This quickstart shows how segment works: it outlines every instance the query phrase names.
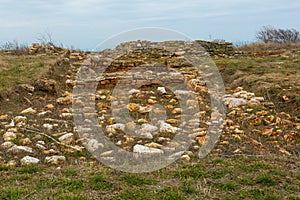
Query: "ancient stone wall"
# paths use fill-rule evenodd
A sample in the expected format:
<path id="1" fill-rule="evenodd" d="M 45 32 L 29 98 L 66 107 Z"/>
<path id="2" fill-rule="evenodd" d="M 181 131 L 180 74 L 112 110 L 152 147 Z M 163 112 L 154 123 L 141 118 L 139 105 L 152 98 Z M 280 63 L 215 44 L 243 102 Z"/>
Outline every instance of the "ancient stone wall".
<path id="1" fill-rule="evenodd" d="M 211 56 L 232 56 L 236 54 L 234 50 L 233 45 L 231 42 L 212 42 L 201 40 L 196 40 L 196 42 L 200 44 Z M 73 50 L 73 51 L 63 48 L 56 47 L 52 45 L 48 45 L 35 43 L 29 48 L 29 54 L 48 54 L 53 55 L 67 54 L 67 55 L 73 52 L 78 52 Z M 129 45 L 129 46 L 138 44 L 140 41 L 135 41 L 131 42 L 126 42 L 118 46 L 121 48 L 123 48 Z M 164 43 L 168 46 L 172 45 L 173 42 L 180 43 L 179 41 L 165 41 L 167 42 L 162 42 L 161 45 L 165 44 Z M 142 41 L 142 42 L 141 44 L 148 46 L 146 47 L 151 47 L 152 42 L 148 41 Z"/>
<path id="2" fill-rule="evenodd" d="M 201 40 L 196 40 L 202 47 L 206 49 L 207 52 L 211 55 L 223 56 L 227 56 L 234 55 L 235 54 L 233 46 L 234 45 L 230 42 L 212 42 Z"/>

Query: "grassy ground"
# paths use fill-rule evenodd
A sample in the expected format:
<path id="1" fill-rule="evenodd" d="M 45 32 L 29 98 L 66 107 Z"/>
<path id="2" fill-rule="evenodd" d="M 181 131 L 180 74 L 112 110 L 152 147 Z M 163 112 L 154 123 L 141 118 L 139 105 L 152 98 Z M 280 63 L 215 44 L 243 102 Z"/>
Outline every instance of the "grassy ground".
<path id="1" fill-rule="evenodd" d="M 30 81 L 38 79 L 48 71 L 50 65 L 55 63 L 57 59 L 56 57 L 46 56 L 24 56 L 4 55 L 0 55 L 0 92 L 8 91 L 12 90 L 16 85 L 30 82 Z"/>
<path id="2" fill-rule="evenodd" d="M 1 178 L 0 199 L 265 199 L 274 200 L 289 199 L 291 200 L 300 199 L 300 187 L 299 158 L 267 158 L 233 157 L 229 158 L 214 156 L 212 155 L 207 158 L 198 162 L 188 164 L 177 162 L 166 168 L 152 173 L 140 174 L 129 174 L 117 171 L 100 165 L 94 166 L 64 166 L 60 169 L 52 167 L 26 167 L 12 169 L 4 167 L 0 168 Z"/>
<path id="3" fill-rule="evenodd" d="M 272 101 L 276 105 L 276 109 L 279 113 L 283 111 L 296 116 L 300 115 L 300 54 L 293 54 L 288 53 L 276 55 L 255 57 L 254 56 L 235 58 L 217 58 L 213 60 L 219 68 L 225 85 L 229 89 L 234 89 L 237 87 L 241 86 L 248 91 L 254 92 L 259 96 L 265 97 L 268 101 Z M 284 96 L 288 98 L 284 101 Z"/>

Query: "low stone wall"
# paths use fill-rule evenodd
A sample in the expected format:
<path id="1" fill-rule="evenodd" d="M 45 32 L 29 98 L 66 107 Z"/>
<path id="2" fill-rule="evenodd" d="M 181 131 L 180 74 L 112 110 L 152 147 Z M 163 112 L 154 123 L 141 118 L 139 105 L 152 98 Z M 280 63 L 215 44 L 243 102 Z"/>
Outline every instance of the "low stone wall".
<path id="1" fill-rule="evenodd" d="M 230 56 L 235 54 L 234 48 L 233 47 L 233 43 L 229 42 L 212 42 L 201 40 L 196 40 L 196 42 L 200 44 L 203 48 L 205 48 L 207 52 L 211 55 L 224 56 Z"/>
<path id="2" fill-rule="evenodd" d="M 237 54 L 234 50 L 233 45 L 231 42 L 212 42 L 201 40 L 194 40 L 198 43 L 212 56 L 231 56 Z M 34 54 L 61 55 L 61 54 L 69 56 L 72 53 L 77 52 L 79 51 L 69 50 L 65 48 L 62 48 L 51 45 L 47 45 L 43 44 L 33 43 L 31 47 L 29 49 L 29 54 Z M 139 43 L 139 41 L 135 42 L 127 42 L 120 45 L 119 46 L 119 47 L 123 47 L 127 45 L 135 45 Z M 151 47 L 151 42 L 149 41 L 142 41 L 143 45 L 145 45 L 149 47 Z M 163 42 L 169 47 L 171 43 L 172 45 L 172 41 L 165 41 L 167 42 Z M 179 42 L 177 41 L 173 41 L 177 43 Z"/>

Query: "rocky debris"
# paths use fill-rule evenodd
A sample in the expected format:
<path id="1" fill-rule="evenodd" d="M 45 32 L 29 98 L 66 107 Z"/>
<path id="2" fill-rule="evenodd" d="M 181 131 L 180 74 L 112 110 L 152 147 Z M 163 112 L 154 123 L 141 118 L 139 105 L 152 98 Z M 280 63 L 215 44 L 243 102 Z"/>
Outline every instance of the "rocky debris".
<path id="1" fill-rule="evenodd" d="M 127 106 L 127 109 L 132 112 L 139 111 L 140 110 L 140 106 L 137 104 L 133 103 L 129 103 Z"/>
<path id="2" fill-rule="evenodd" d="M 33 142 L 28 138 L 23 138 L 25 139 L 20 139 L 19 142 L 19 144 L 23 146 L 27 146 L 31 144 Z"/>
<path id="3" fill-rule="evenodd" d="M 54 127 L 54 125 L 50 124 L 43 124 L 43 128 L 47 129 L 48 130 L 52 130 Z"/>
<path id="4" fill-rule="evenodd" d="M 1 144 L 1 148 L 8 149 L 16 145 L 12 142 L 8 141 L 9 142 L 5 142 Z"/>
<path id="5" fill-rule="evenodd" d="M 18 124 L 16 123 L 22 123 L 20 122 L 26 123 L 27 119 L 27 117 L 21 116 L 17 116 L 13 119 L 14 123 Z"/>
<path id="6" fill-rule="evenodd" d="M 225 97 L 224 100 L 225 101 L 225 105 L 229 106 L 227 107 L 229 108 L 238 107 L 244 105 L 248 104 L 247 103 L 247 100 L 246 100 L 242 98 L 229 97 Z"/>
<path id="7" fill-rule="evenodd" d="M 72 103 L 72 96 L 70 95 L 66 95 L 68 96 L 61 97 L 56 100 L 56 103 L 63 105 L 68 105 Z"/>
<path id="8" fill-rule="evenodd" d="M 125 130 L 126 125 L 119 123 L 117 124 L 110 125 L 106 127 L 106 132 L 110 135 L 114 135 L 119 131 L 120 131 L 124 132 Z"/>
<path id="9" fill-rule="evenodd" d="M 41 79 L 37 81 L 34 86 L 37 91 L 42 91 L 50 94 L 54 94 L 58 91 L 56 91 L 57 83 L 55 80 L 51 79 Z"/>
<path id="10" fill-rule="evenodd" d="M 4 141 L 9 141 L 13 140 L 17 138 L 17 135 L 13 132 L 6 132 L 3 136 Z"/>
<path id="11" fill-rule="evenodd" d="M 134 154 L 135 153 L 139 153 L 154 154 L 163 154 L 164 152 L 164 151 L 160 149 L 152 148 L 141 145 L 135 145 L 133 149 Z"/>
<path id="12" fill-rule="evenodd" d="M 93 139 L 89 139 L 91 140 L 87 140 L 89 141 L 85 143 L 85 145 L 88 151 L 90 152 L 94 152 L 100 148 L 102 148 L 105 146 L 101 143 L 98 142 L 100 141 Z"/>
<path id="13" fill-rule="evenodd" d="M 158 87 L 157 90 L 160 94 L 166 94 L 167 93 L 165 87 Z"/>
<path id="14" fill-rule="evenodd" d="M 189 155 L 183 155 L 183 157 L 182 155 L 180 159 L 185 162 L 189 162 L 191 159 Z"/>
<path id="15" fill-rule="evenodd" d="M 259 106 L 260 105 L 264 102 L 264 98 L 262 97 L 255 97 L 255 94 L 250 92 L 244 91 L 243 88 L 240 87 L 236 89 L 236 91 L 231 95 L 226 95 L 223 100 L 226 106 L 227 104 L 228 108 L 230 108 L 237 107 L 245 105 L 249 105 L 251 107 Z"/>
<path id="16" fill-rule="evenodd" d="M 176 134 L 180 129 L 176 127 L 174 127 L 171 125 L 163 121 L 160 121 L 158 122 L 160 127 L 159 128 L 160 132 L 165 133 L 169 133 Z"/>
<path id="17" fill-rule="evenodd" d="M 143 114 L 148 113 L 152 111 L 152 106 L 150 105 L 146 105 L 148 106 L 139 106 L 139 108 L 138 112 L 141 114 Z"/>
<path id="18" fill-rule="evenodd" d="M 36 114 L 38 112 L 32 108 L 29 108 L 24 110 L 19 114 L 27 115 L 31 114 L 32 115 Z"/>
<path id="19" fill-rule="evenodd" d="M 66 134 L 58 138 L 59 141 L 64 144 L 68 144 L 67 145 L 72 143 L 73 141 L 74 143 L 74 134 L 73 133 L 70 133 Z"/>
<path id="20" fill-rule="evenodd" d="M 49 104 L 45 106 L 45 108 L 51 110 L 55 108 L 53 104 Z"/>
<path id="21" fill-rule="evenodd" d="M 15 160 L 11 160 L 7 162 L 6 166 L 11 167 L 16 167 L 17 163 Z"/>
<path id="22" fill-rule="evenodd" d="M 19 87 L 20 88 L 23 90 L 28 91 L 26 92 L 33 93 L 35 91 L 35 87 L 31 85 L 27 84 L 22 84 L 18 85 Z"/>
<path id="23" fill-rule="evenodd" d="M 65 163 L 66 159 L 66 157 L 64 156 L 53 156 L 49 157 L 46 157 L 45 159 L 45 163 L 51 165 L 61 165 Z"/>
<path id="24" fill-rule="evenodd" d="M 30 102 L 19 115 L 15 117 L 10 113 L 1 113 L 0 118 L 0 150 L 6 155 L 2 158 L 6 165 L 16 166 L 20 161 L 22 165 L 39 163 L 41 162 L 50 165 L 61 165 L 75 157 L 76 162 L 79 162 L 76 154 L 77 149 L 81 152 L 83 143 L 89 152 L 95 152 L 106 147 L 101 142 L 89 137 L 78 138 L 78 129 L 74 128 L 73 119 L 74 115 L 71 107 L 72 101 L 84 108 L 85 116 L 92 116 L 91 110 L 96 109 L 99 125 L 109 137 L 113 143 L 125 150 L 137 153 L 156 154 L 163 154 L 167 147 L 174 148 L 183 144 L 172 141 L 175 135 L 181 132 L 180 123 L 192 124 L 200 120 L 200 128 L 192 129 L 194 133 L 188 136 L 193 140 L 189 152 L 180 152 L 181 161 L 189 162 L 198 152 L 205 141 L 209 138 L 208 127 L 212 119 L 216 119 L 219 113 L 211 112 L 210 97 L 206 83 L 193 67 L 189 65 L 182 60 L 185 50 L 178 49 L 173 53 L 162 52 L 155 50 L 138 54 L 127 59 L 121 58 L 111 64 L 106 73 L 99 82 L 96 92 L 92 97 L 96 102 L 94 107 L 86 106 L 81 99 L 72 95 L 72 90 L 76 83 L 75 78 L 81 62 L 87 57 L 85 53 L 50 48 L 43 46 L 36 45 L 32 50 L 33 54 L 55 52 L 71 62 L 68 74 L 62 74 L 62 80 L 42 79 L 33 85 L 21 86 L 27 92 L 33 94 L 27 94 Z M 239 154 L 255 152 L 261 154 L 273 152 L 288 156 L 293 155 L 297 152 L 296 141 L 299 140 L 300 120 L 285 113 L 277 113 L 274 104 L 240 87 L 233 91 L 229 91 L 222 99 L 228 110 L 220 140 L 215 152 L 225 154 Z M 167 73 L 161 72 L 156 76 L 148 71 L 144 73 L 128 74 L 138 82 L 147 75 L 149 79 L 149 85 L 127 91 L 123 94 L 113 95 L 112 91 L 119 80 L 126 77 L 128 69 L 143 64 L 160 69 L 151 59 L 157 60 L 157 56 L 152 57 L 151 53 L 158 54 L 161 58 L 160 62 L 178 71 Z M 185 110 L 180 107 L 182 103 L 192 110 L 198 107 L 200 111 L 189 122 L 183 122 L 181 118 Z M 163 83 L 178 83 L 174 92 Z M 93 128 L 79 127 L 88 137 Z M 180 87 L 182 77 L 186 78 L 185 82 L 191 90 Z M 40 97 L 33 95 L 37 91 L 44 91 L 47 95 Z M 109 149 L 101 155 L 106 157 L 114 154 Z M 80 160 L 86 160 L 93 159 L 92 155 L 88 155 Z M 35 157 L 26 156 L 22 159 L 18 160 L 24 153 Z M 85 119 L 84 124 L 91 124 L 91 120 Z M 187 98 L 186 102 L 180 102 L 181 97 Z M 111 114 L 112 109 L 121 116 Z M 123 115 L 129 112 L 129 117 Z M 106 54 L 102 51 L 101 56 Z M 130 117 L 131 121 L 126 121 Z"/>
<path id="25" fill-rule="evenodd" d="M 27 156 L 23 158 L 20 160 L 22 166 L 35 165 L 39 163 L 41 161 L 38 159 L 33 157 Z"/>
<path id="26" fill-rule="evenodd" d="M 153 134 L 153 132 L 158 130 L 158 127 L 154 126 L 150 124 L 142 124 L 141 129 L 140 129 L 135 132 L 142 137 L 149 139 L 152 139 L 153 137 L 152 132 Z"/>
<path id="27" fill-rule="evenodd" d="M 33 149 L 31 147 L 23 146 L 14 146 L 7 150 L 8 153 L 18 154 L 21 153 L 33 153 Z"/>

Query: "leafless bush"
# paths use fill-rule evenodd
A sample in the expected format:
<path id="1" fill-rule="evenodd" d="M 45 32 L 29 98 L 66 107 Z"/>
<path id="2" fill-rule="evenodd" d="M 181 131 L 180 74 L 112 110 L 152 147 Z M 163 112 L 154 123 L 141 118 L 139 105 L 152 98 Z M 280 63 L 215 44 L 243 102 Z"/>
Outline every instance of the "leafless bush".
<path id="1" fill-rule="evenodd" d="M 44 32 L 46 33 L 40 33 L 37 39 L 41 44 L 50 45 L 54 46 L 53 40 L 52 37 L 52 33 L 47 31 Z"/>
<path id="2" fill-rule="evenodd" d="M 261 41 L 265 43 L 293 43 L 300 42 L 300 32 L 294 29 L 277 29 L 271 26 L 264 26 L 258 33 L 257 31 L 256 38 L 260 41 Z"/>
<path id="3" fill-rule="evenodd" d="M 0 46 L 0 50 L 3 51 L 9 52 L 11 54 L 15 55 L 19 55 L 28 54 L 29 49 L 28 45 L 24 44 L 20 44 L 18 41 L 14 40 L 15 41 L 9 41 L 4 44 Z"/>

